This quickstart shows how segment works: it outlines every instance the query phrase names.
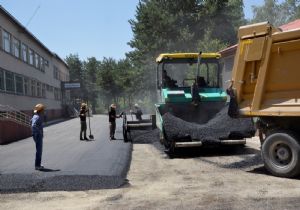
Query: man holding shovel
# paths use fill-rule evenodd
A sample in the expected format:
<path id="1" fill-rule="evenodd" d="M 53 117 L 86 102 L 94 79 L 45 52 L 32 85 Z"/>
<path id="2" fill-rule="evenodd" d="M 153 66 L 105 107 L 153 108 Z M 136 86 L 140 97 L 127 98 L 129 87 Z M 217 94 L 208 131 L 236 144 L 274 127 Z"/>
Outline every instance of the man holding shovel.
<path id="1" fill-rule="evenodd" d="M 89 140 L 86 136 L 87 125 L 86 120 L 86 113 L 88 112 L 87 105 L 88 104 L 83 103 L 81 104 L 80 115 L 80 121 L 81 125 L 80 136 L 80 140 Z M 82 138 L 82 134 L 84 135 Z"/>

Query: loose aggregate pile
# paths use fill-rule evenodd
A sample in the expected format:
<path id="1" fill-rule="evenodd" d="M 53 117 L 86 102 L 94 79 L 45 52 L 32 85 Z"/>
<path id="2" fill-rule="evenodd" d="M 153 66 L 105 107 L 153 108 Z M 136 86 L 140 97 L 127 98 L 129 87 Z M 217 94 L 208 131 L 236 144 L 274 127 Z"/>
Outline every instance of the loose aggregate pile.
<path id="1" fill-rule="evenodd" d="M 163 120 L 165 132 L 167 139 L 183 139 L 187 138 L 200 140 L 204 143 L 217 143 L 224 139 L 241 139 L 254 136 L 255 131 L 254 126 L 250 118 L 230 118 L 227 113 L 228 111 L 228 106 L 225 106 L 220 112 L 216 114 L 214 118 L 213 118 L 205 124 L 198 124 L 187 122 L 181 119 L 176 117 L 169 113 L 163 114 Z"/>
<path id="2" fill-rule="evenodd" d="M 130 133 L 133 143 L 142 144 L 150 144 L 154 142 L 159 141 L 159 129 L 156 129 L 152 130 L 134 130 L 130 132 Z"/>

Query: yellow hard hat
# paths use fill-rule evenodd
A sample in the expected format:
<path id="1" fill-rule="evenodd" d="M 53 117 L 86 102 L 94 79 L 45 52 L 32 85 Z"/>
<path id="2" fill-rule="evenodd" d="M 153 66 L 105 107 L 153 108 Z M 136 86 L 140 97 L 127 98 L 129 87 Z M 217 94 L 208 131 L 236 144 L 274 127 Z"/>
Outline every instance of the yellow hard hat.
<path id="1" fill-rule="evenodd" d="M 36 105 L 35 105 L 34 109 L 34 113 L 40 112 L 44 110 L 45 108 L 46 107 L 42 104 L 38 104 Z"/>

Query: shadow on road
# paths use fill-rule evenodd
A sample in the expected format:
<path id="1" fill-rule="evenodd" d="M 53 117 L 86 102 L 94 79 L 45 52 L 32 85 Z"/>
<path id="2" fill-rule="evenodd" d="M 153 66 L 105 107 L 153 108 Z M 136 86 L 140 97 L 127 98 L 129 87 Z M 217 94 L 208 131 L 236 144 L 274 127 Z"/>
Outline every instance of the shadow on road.
<path id="1" fill-rule="evenodd" d="M 217 146 L 209 147 L 189 148 L 181 148 L 176 150 L 175 154 L 173 154 L 171 158 L 180 158 L 184 159 L 186 158 L 205 157 L 209 157 L 226 156 L 247 155 L 254 154 L 258 154 L 259 150 L 245 146 L 241 145 L 232 145 L 230 146 Z"/>
<path id="2" fill-rule="evenodd" d="M 40 169 L 39 171 L 46 172 L 57 172 L 61 170 L 59 169 L 54 169 L 46 168 L 42 168 L 44 169 Z"/>

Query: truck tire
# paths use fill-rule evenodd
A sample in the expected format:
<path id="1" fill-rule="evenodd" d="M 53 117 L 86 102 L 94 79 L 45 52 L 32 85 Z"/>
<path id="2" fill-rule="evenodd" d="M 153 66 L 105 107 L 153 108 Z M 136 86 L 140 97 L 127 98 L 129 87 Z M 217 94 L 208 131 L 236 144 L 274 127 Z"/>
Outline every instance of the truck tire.
<path id="1" fill-rule="evenodd" d="M 285 131 L 276 131 L 271 134 L 267 136 L 262 146 L 262 156 L 264 163 L 266 169 L 274 175 L 276 176 L 289 178 L 294 177 L 300 173 L 300 146 L 295 135 L 289 132 Z"/>

